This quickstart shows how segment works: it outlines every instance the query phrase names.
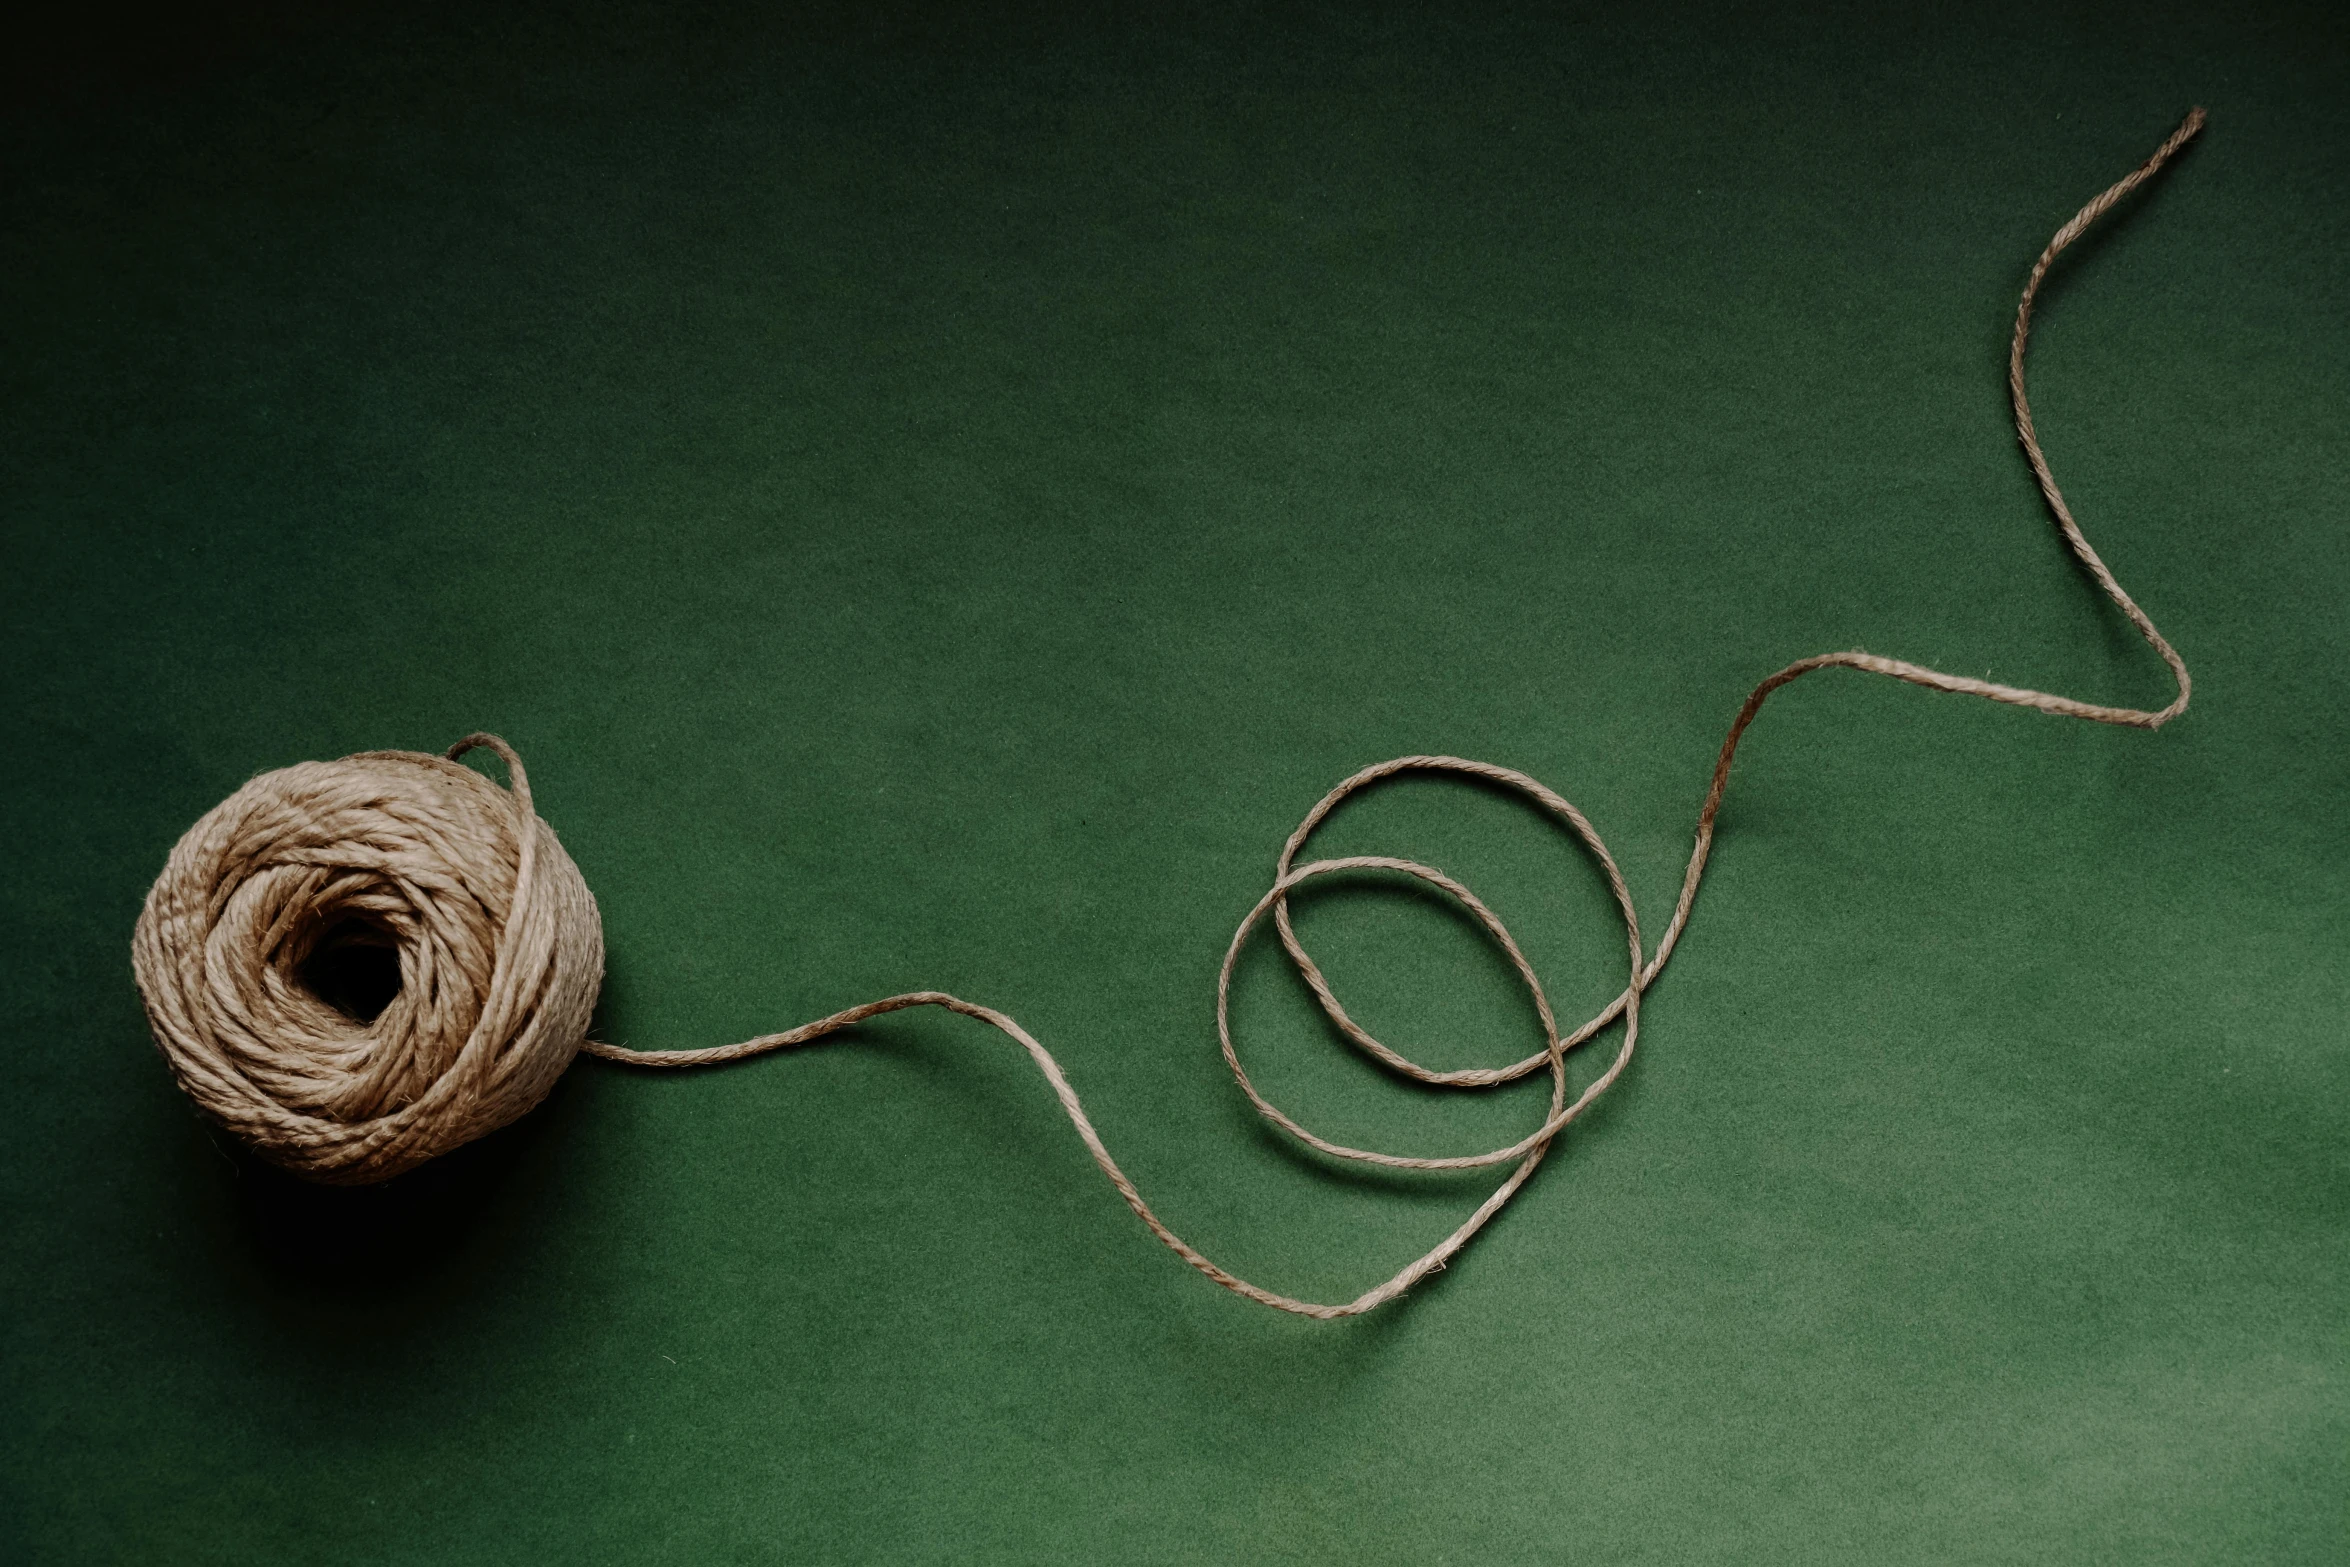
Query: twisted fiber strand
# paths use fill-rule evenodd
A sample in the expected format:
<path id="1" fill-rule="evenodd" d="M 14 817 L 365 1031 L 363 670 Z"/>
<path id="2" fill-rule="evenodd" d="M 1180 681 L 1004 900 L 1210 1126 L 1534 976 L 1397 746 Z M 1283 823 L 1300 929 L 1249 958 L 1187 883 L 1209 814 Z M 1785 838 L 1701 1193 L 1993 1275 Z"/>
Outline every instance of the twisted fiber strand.
<path id="1" fill-rule="evenodd" d="M 1053 1056 L 1008 1014 L 936 991 L 891 996 L 779 1033 L 708 1049 L 638 1052 L 584 1039 L 603 970 L 602 931 L 593 895 L 535 807 L 522 759 L 496 736 L 472 734 L 443 756 L 381 751 L 262 774 L 198 821 L 180 841 L 150 893 L 133 940 L 134 968 L 159 1047 L 198 1106 L 268 1157 L 318 1181 L 381 1181 L 511 1121 L 541 1100 L 578 1051 L 645 1068 L 721 1063 L 812 1042 L 870 1017 L 917 1006 L 939 1006 L 998 1028 L 1027 1050 L 1112 1186 L 1161 1241 L 1223 1288 L 1279 1309 L 1322 1319 L 1365 1313 L 1445 1264 L 1523 1187 L 1559 1133 L 1618 1079 L 1637 1045 L 1640 1002 L 1684 932 L 1711 847 L 1715 821 L 1739 741 L 1769 695 L 1802 675 L 1837 666 L 2095 722 L 2155 728 L 2185 709 L 2191 688 L 2184 662 L 2117 583 L 2081 533 L 2052 478 L 2032 424 L 2022 371 L 2032 306 L 2051 261 L 2094 220 L 2163 165 L 2204 123 L 2196 109 L 2148 161 L 2088 204 L 2054 236 L 2031 271 L 2018 310 L 2008 378 L 2021 442 L 2068 545 L 2175 674 L 2177 697 L 2159 712 L 2110 707 L 1954 675 L 1860 651 L 1828 653 L 1789 664 L 1750 693 L 1725 737 L 1697 823 L 1695 844 L 1672 919 L 1648 956 L 1627 886 L 1599 834 L 1571 803 L 1524 773 L 1449 756 L 1405 756 L 1356 772 L 1318 802 L 1283 846 L 1273 884 L 1239 923 L 1218 972 L 1216 1025 L 1224 1061 L 1258 1113 L 1310 1147 L 1338 1158 L 1419 1171 L 1515 1166 L 1454 1232 L 1384 1282 L 1344 1305 L 1309 1304 L 1233 1276 L 1166 1227 L 1111 1156 Z M 1370 855 L 1297 862 L 1313 831 L 1347 797 L 1405 771 L 1463 773 L 1518 792 L 1565 823 L 1601 867 L 1625 923 L 1629 980 L 1613 1002 L 1564 1035 L 1537 977 L 1504 923 L 1461 882 L 1412 860 Z M 1409 1061 L 1355 1023 L 1296 936 L 1288 894 L 1313 878 L 1355 870 L 1408 875 L 1455 899 L 1498 944 L 1529 991 L 1543 1028 L 1544 1048 L 1508 1067 L 1438 1072 Z M 1392 1069 L 1423 1082 L 1474 1089 L 1548 1070 L 1552 1087 L 1543 1123 L 1512 1145 L 1465 1157 L 1415 1157 L 1352 1148 L 1320 1138 L 1267 1100 L 1242 1067 L 1230 1029 L 1230 981 L 1241 950 L 1265 916 L 1328 1017 L 1356 1045 Z M 401 986 L 378 1018 L 350 1018 L 316 993 L 306 965 L 350 943 L 395 950 Z M 1608 1068 L 1570 1101 L 1564 1055 L 1621 1018 L 1622 1040 Z M 454 759 L 479 746 L 505 760 L 508 790 Z"/>
<path id="2" fill-rule="evenodd" d="M 682 1067 L 730 1061 L 808 1043 L 870 1017 L 916 1006 L 939 1006 L 995 1026 L 1021 1045 L 1036 1062 L 1099 1168 L 1152 1233 L 1189 1264 L 1228 1290 L 1281 1310 L 1324 1320 L 1369 1312 L 1444 1265 L 1523 1187 L 1557 1135 L 1620 1077 L 1636 1048 L 1640 995 L 1655 981 L 1685 929 L 1711 850 L 1715 823 L 1738 745 L 1765 701 L 1780 688 L 1819 669 L 1844 668 L 2087 721 L 2154 729 L 2186 710 L 2192 686 L 2184 661 L 2117 581 L 2083 535 L 2054 480 L 2034 428 L 2025 386 L 2024 363 L 2033 305 L 2051 263 L 2093 222 L 2158 170 L 2204 126 L 2205 113 L 2197 107 L 2144 163 L 2089 202 L 2054 235 L 2032 268 L 2019 303 L 2009 362 L 2009 389 L 2021 444 L 2066 543 L 2174 674 L 2174 700 L 2155 711 L 2108 706 L 1952 674 L 1855 649 L 1801 659 L 1765 679 L 1746 699 L 1724 739 L 1698 819 L 1693 850 L 1672 919 L 1645 963 L 1636 914 L 1621 874 L 1596 830 L 1571 803 L 1529 776 L 1502 766 L 1445 756 L 1406 756 L 1368 767 L 1338 784 L 1310 811 L 1283 847 L 1274 884 L 1239 923 L 1218 975 L 1217 1024 L 1222 1054 L 1237 1083 L 1261 1115 L 1306 1145 L 1338 1158 L 1404 1169 L 1457 1170 L 1518 1161 L 1507 1179 L 1450 1235 L 1385 1281 L 1344 1305 L 1313 1304 L 1273 1292 L 1233 1275 L 1180 1238 L 1154 1213 L 1108 1151 L 1052 1054 L 1009 1015 L 939 992 L 916 992 L 871 1002 L 782 1033 L 709 1049 L 641 1052 L 590 1040 L 583 1048 L 596 1056 L 637 1066 Z M 1361 856 L 1295 863 L 1307 839 L 1342 800 L 1384 779 L 1410 771 L 1464 773 L 1518 791 L 1565 822 L 1600 864 L 1624 920 L 1630 959 L 1630 982 L 1608 1006 L 1563 1038 L 1538 979 L 1506 927 L 1467 887 L 1433 868 L 1403 859 Z M 1296 934 L 1287 905 L 1289 892 L 1314 877 L 1350 870 L 1386 870 L 1417 878 L 1452 896 L 1494 937 L 1529 990 L 1543 1024 L 1545 1047 L 1505 1068 L 1435 1071 L 1413 1063 L 1353 1021 Z M 1553 1083 L 1548 1115 L 1536 1130 L 1507 1147 L 1460 1158 L 1409 1157 L 1347 1147 L 1315 1135 L 1260 1094 L 1240 1062 L 1229 1025 L 1229 989 L 1234 966 L 1250 934 L 1269 911 L 1288 954 L 1329 1018 L 1355 1044 L 1390 1068 L 1425 1083 L 1469 1088 L 1508 1083 L 1547 1066 Z M 1621 1016 L 1623 1039 L 1607 1070 L 1569 1103 L 1563 1057 Z"/>

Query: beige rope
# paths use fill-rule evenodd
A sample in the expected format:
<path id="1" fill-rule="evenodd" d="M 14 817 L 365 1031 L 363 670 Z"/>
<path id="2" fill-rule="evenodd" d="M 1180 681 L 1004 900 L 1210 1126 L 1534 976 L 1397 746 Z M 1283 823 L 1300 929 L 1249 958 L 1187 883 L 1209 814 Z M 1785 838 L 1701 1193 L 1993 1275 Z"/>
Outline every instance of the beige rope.
<path id="1" fill-rule="evenodd" d="M 1358 771 L 1318 801 L 1283 847 L 1273 884 L 1238 925 L 1218 973 L 1217 1028 L 1224 1061 L 1258 1113 L 1303 1143 L 1333 1157 L 1404 1169 L 1453 1170 L 1515 1163 L 1505 1180 L 1453 1233 L 1385 1281 L 1341 1306 L 1302 1302 L 1235 1277 L 1181 1239 L 1150 1208 L 1110 1154 L 1053 1056 L 1008 1014 L 936 991 L 889 996 L 780 1033 L 706 1049 L 639 1052 L 583 1038 L 603 966 L 596 904 L 550 828 L 537 818 L 521 758 L 493 735 L 470 735 L 443 757 L 384 751 L 263 774 L 207 815 L 183 838 L 149 896 L 133 942 L 134 964 L 158 1044 L 198 1105 L 269 1157 L 317 1180 L 378 1181 L 514 1119 L 539 1102 L 577 1050 L 638 1067 L 711 1065 L 810 1043 L 870 1017 L 918 1006 L 938 1006 L 997 1027 L 1029 1052 L 1100 1169 L 1151 1232 L 1192 1266 L 1235 1294 L 1299 1315 L 1330 1319 L 1367 1312 L 1446 1264 L 1525 1184 L 1558 1134 L 1622 1075 L 1637 1042 L 1640 1003 L 1687 927 L 1736 748 L 1766 699 L 1812 671 L 1841 667 L 2089 721 L 2154 729 L 2186 709 L 2192 685 L 2183 660 L 2117 582 L 2078 528 L 2051 474 L 2031 420 L 2023 369 L 2033 301 L 2054 257 L 2203 128 L 2197 108 L 2145 163 L 2091 201 L 2050 239 L 2024 286 L 2011 347 L 2009 385 L 2021 444 L 2067 544 L 2175 675 L 2177 696 L 2157 712 L 2114 707 L 1963 677 L 1857 650 L 1807 657 L 1771 675 L 1746 698 L 1719 752 L 1674 913 L 1653 955 L 1646 956 L 1628 888 L 1599 834 L 1571 802 L 1511 768 L 1445 756 L 1406 756 Z M 1563 1036 L 1539 980 L 1505 925 L 1464 885 L 1428 865 L 1376 855 L 1296 862 L 1311 834 L 1345 798 L 1408 771 L 1465 773 L 1519 792 L 1566 823 L 1600 865 L 1626 925 L 1628 984 L 1602 1011 Z M 1510 1067 L 1434 1072 L 1400 1055 L 1353 1021 L 1296 935 L 1287 895 L 1316 876 L 1375 869 L 1415 877 L 1458 901 L 1498 943 L 1533 997 L 1545 1047 Z M 1269 912 L 1284 947 L 1328 1017 L 1353 1043 L 1392 1069 L 1428 1084 L 1484 1088 L 1548 1069 L 1553 1089 L 1542 1125 L 1509 1146 L 1467 1157 L 1410 1157 L 1352 1148 L 1316 1136 L 1260 1094 L 1238 1059 L 1230 1024 L 1230 980 L 1245 943 Z M 380 943 L 397 951 L 402 985 L 380 1017 L 362 1022 L 328 1005 L 304 979 L 305 965 L 338 942 Z M 1622 1017 L 1623 1038 L 1609 1067 L 1570 1102 L 1564 1055 Z M 510 792 L 453 760 L 478 746 L 506 761 Z"/>
<path id="2" fill-rule="evenodd" d="M 513 1120 L 540 1102 L 569 1063 L 586 1031 L 602 976 L 602 930 L 592 895 L 550 828 L 535 817 L 520 760 L 502 742 L 478 735 L 458 746 L 490 745 L 514 767 L 512 794 L 449 758 L 385 751 L 283 769 L 257 777 L 197 822 L 178 843 L 148 897 L 133 939 L 133 963 L 154 1035 L 184 1088 L 208 1114 L 270 1158 L 314 1180 L 353 1184 L 386 1179 Z M 328 1004 L 305 974 L 310 964 L 334 946 L 385 946 L 398 953 L 401 987 L 378 1017 L 361 1023 Z"/>

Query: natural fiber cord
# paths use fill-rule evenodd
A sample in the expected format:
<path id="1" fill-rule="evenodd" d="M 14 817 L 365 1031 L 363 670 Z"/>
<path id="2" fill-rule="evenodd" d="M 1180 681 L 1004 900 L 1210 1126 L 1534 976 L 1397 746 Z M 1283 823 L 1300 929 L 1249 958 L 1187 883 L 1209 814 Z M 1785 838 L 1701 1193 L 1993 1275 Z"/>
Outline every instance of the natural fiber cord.
<path id="1" fill-rule="evenodd" d="M 584 1038 L 602 975 L 602 934 L 594 898 L 534 805 L 523 761 L 497 737 L 473 734 L 442 756 L 380 751 L 263 774 L 206 815 L 180 840 L 148 898 L 133 941 L 134 968 L 156 1038 L 178 1079 L 203 1110 L 271 1160 L 321 1182 L 378 1182 L 509 1122 L 539 1103 L 578 1051 L 639 1067 L 687 1067 L 729 1061 L 811 1042 L 871 1016 L 935 1005 L 996 1026 L 1031 1054 L 1102 1172 L 1155 1236 L 1219 1285 L 1272 1307 L 1321 1319 L 1364 1313 L 1401 1293 L 1456 1254 L 1527 1181 L 1557 1135 L 1621 1075 L 1637 1043 L 1640 1002 L 1684 932 L 1710 851 L 1717 814 L 1740 739 L 1770 694 L 1803 675 L 1835 666 L 2096 722 L 2155 729 L 2187 708 L 2192 684 L 2182 659 L 2112 576 L 2074 521 L 2043 457 L 2025 393 L 2024 360 L 2034 299 L 2054 257 L 2202 129 L 2197 108 L 2145 163 L 2094 199 L 2056 233 L 2031 270 L 2016 316 L 2008 380 L 2022 446 L 2067 545 L 2175 675 L 2177 696 L 2157 712 L 2110 707 L 1954 675 L 1856 650 L 1807 657 L 1768 677 L 1745 700 L 1719 752 L 1675 910 L 1652 956 L 1646 954 L 1628 890 L 1601 837 L 1569 801 L 1513 769 L 1443 756 L 1408 756 L 1369 767 L 1340 783 L 1311 810 L 1281 851 L 1273 884 L 1240 922 L 1218 973 L 1217 1022 L 1223 1055 L 1241 1089 L 1265 1118 L 1323 1154 L 1397 1168 L 1442 1170 L 1514 1164 L 1506 1180 L 1450 1236 L 1384 1282 L 1342 1306 L 1304 1303 L 1234 1277 L 1178 1237 L 1152 1211 L 1109 1153 L 1051 1053 L 1005 1013 L 934 991 L 870 1002 L 782 1033 L 707 1049 L 639 1053 Z M 1462 772 L 1517 790 L 1568 824 L 1601 866 L 1626 924 L 1628 985 L 1598 1015 L 1563 1035 L 1535 973 L 1502 922 L 1462 884 L 1424 864 L 1373 855 L 1297 863 L 1312 832 L 1343 799 L 1406 771 Z M 1544 1028 L 1545 1048 L 1504 1068 L 1435 1072 L 1405 1059 L 1353 1022 L 1300 942 L 1288 916 L 1287 895 L 1309 879 L 1355 868 L 1404 872 L 1454 897 L 1497 941 L 1529 989 Z M 1343 1147 L 1313 1134 L 1260 1095 L 1239 1062 L 1229 1023 L 1229 984 L 1242 947 L 1269 912 L 1286 951 L 1336 1027 L 1386 1066 L 1425 1083 L 1482 1088 L 1547 1070 L 1553 1088 L 1543 1124 L 1510 1146 L 1463 1158 L 1416 1158 Z M 370 945 L 397 953 L 399 987 L 373 1019 L 361 1021 L 320 996 L 313 965 Z M 1608 1069 L 1570 1102 L 1564 1057 L 1621 1017 L 1623 1038 Z M 509 791 L 454 761 L 475 746 L 495 751 L 508 767 Z"/>

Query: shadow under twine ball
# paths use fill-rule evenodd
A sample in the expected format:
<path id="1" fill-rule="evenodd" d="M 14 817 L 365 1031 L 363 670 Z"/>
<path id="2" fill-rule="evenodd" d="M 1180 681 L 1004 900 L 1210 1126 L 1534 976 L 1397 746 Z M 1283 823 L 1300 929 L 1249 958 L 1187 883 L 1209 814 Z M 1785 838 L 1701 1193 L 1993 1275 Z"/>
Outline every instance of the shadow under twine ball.
<path id="1" fill-rule="evenodd" d="M 510 749 L 490 736 L 471 736 L 445 756 L 390 750 L 292 766 L 256 777 L 197 822 L 180 840 L 147 898 L 133 941 L 134 968 L 154 1034 L 178 1081 L 205 1112 L 269 1160 L 319 1182 L 362 1185 L 391 1177 L 518 1119 L 546 1096 L 582 1046 L 603 975 L 603 947 L 598 906 L 572 860 L 531 806 L 527 783 Z M 517 785 L 512 793 L 453 759 L 477 744 L 500 753 Z"/>

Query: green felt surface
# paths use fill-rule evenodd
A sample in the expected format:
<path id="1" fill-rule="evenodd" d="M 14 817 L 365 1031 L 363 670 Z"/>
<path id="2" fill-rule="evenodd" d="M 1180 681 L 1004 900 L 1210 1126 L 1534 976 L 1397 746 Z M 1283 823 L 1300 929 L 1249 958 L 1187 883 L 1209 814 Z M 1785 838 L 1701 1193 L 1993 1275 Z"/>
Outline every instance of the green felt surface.
<path id="1" fill-rule="evenodd" d="M 0 826 L 0 1557 L 23 1562 L 2341 1561 L 2350 1551 L 2350 862 L 2342 839 L 2350 579 L 2350 47 L 2325 13 L 1975 6 L 1958 13 L 1410 8 L 506 12 L 87 16 L 11 64 L 0 253 Z M 1213 969 L 1296 819 L 1358 765 L 1434 750 L 1525 768 L 1588 810 L 1661 928 L 1716 745 L 1745 690 L 1793 657 L 1852 645 L 2102 701 L 2160 705 L 2163 671 L 2063 554 L 2006 428 L 2002 355 L 2017 286 L 2047 233 L 2199 103 L 2207 138 L 2060 269 L 2036 345 L 2034 393 L 2052 459 L 2092 537 L 2196 670 L 2194 709 L 2160 734 L 2097 728 L 1831 673 L 1778 697 L 1747 744 L 1689 936 L 1651 996 L 1631 1072 L 1461 1262 L 1390 1311 L 1326 1326 L 1248 1306 L 1182 1268 L 1117 1203 L 1020 1053 L 976 1024 L 909 1014 L 804 1055 L 667 1079 L 584 1061 L 524 1124 L 380 1191 L 316 1191 L 251 1162 L 193 1115 L 147 1040 L 127 956 L 138 901 L 179 832 L 251 773 L 301 759 L 503 732 L 602 903 L 611 955 L 602 1036 L 643 1047 L 713 1044 L 926 986 L 1009 1009 L 1056 1051 L 1115 1152 L 1176 1229 L 1252 1280 L 1343 1300 L 1458 1223 L 1493 1177 L 1371 1178 L 1304 1160 L 1257 1125 L 1214 1054 Z M 1623 949 L 1598 877 L 1565 836 L 1494 795 L 1414 781 L 1346 810 L 1319 843 L 1441 864 L 1494 904 L 1575 1018 L 1622 983 Z M 1440 905 L 1369 880 L 1301 899 L 1301 925 L 1359 1017 L 1436 1065 L 1515 1060 L 1536 1036 L 1500 961 Z M 1339 1049 L 1267 943 L 1237 988 L 1243 1045 L 1269 1092 L 1327 1135 L 1397 1150 L 1462 1153 L 1521 1135 L 1542 1092 L 1423 1093 Z"/>

